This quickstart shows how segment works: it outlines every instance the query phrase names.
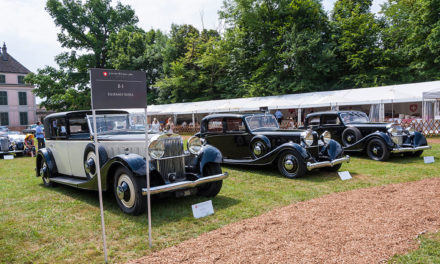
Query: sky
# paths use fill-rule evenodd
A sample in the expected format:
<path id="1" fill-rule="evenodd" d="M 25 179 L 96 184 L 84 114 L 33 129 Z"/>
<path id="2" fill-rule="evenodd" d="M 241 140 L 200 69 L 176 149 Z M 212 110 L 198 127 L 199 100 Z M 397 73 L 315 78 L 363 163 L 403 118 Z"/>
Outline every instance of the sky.
<path id="1" fill-rule="evenodd" d="M 32 72 L 47 65 L 55 66 L 54 57 L 64 51 L 57 40 L 57 34 L 60 30 L 55 25 L 52 19 L 44 8 L 46 1 L 42 0 L 0 0 L 0 36 L 1 46 L 5 41 L 9 53 Z M 145 30 L 154 29 L 160 29 L 165 32 L 168 32 L 172 23 L 179 24 L 190 24 L 200 29 L 204 28 L 211 29 L 218 29 L 220 24 L 217 13 L 222 7 L 223 0 L 121 0 L 120 3 L 130 5 L 134 10 L 139 19 L 138 26 Z M 379 12 L 380 6 L 386 0 L 373 0 L 372 12 Z M 323 7 L 328 12 L 333 8 L 334 0 L 323 0 Z"/>

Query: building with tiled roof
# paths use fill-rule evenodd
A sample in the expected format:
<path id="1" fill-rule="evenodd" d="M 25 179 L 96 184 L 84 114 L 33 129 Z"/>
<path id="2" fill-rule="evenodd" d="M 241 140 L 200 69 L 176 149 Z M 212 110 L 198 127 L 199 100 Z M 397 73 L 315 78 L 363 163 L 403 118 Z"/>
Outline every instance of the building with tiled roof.
<path id="1" fill-rule="evenodd" d="M 24 66 L 16 60 L 7 52 L 7 48 L 4 42 L 0 52 L 0 125 L 7 126 L 11 129 L 18 130 L 22 130 L 28 125 L 36 122 L 36 103 L 35 96 L 32 92 L 33 86 L 25 83 L 24 78 L 30 71 Z"/>

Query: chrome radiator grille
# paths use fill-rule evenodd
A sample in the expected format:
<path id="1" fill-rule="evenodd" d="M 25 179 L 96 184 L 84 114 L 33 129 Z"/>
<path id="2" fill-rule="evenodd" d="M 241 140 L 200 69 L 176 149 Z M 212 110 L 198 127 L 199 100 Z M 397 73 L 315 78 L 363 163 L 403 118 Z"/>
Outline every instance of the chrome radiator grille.
<path id="1" fill-rule="evenodd" d="M 0 151 L 8 151 L 9 148 L 8 143 L 8 138 L 6 137 L 0 137 Z"/>
<path id="2" fill-rule="evenodd" d="M 161 175 L 167 179 L 171 174 L 175 174 L 177 180 L 184 178 L 185 174 L 185 168 L 184 157 L 175 157 L 180 156 L 184 154 L 183 142 L 181 137 L 171 137 L 169 138 L 163 138 L 164 143 L 165 147 L 165 153 L 162 159 L 158 160 L 158 169 Z M 169 158 L 174 157 L 176 158 Z"/>

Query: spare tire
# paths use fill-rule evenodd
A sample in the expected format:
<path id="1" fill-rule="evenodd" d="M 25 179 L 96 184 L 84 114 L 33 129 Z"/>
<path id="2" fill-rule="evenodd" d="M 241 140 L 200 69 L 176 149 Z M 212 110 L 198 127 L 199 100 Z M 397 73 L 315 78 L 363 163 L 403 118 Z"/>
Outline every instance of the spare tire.
<path id="1" fill-rule="evenodd" d="M 269 152 L 271 147 L 270 145 L 270 141 L 265 137 L 258 137 L 253 139 L 252 140 L 250 144 L 250 145 L 252 157 L 255 159 L 257 159 L 263 156 Z"/>
<path id="2" fill-rule="evenodd" d="M 348 146 L 352 145 L 356 142 L 361 139 L 362 135 L 358 128 L 354 127 L 348 127 L 343 131 L 342 136 L 342 142 L 344 146 Z"/>

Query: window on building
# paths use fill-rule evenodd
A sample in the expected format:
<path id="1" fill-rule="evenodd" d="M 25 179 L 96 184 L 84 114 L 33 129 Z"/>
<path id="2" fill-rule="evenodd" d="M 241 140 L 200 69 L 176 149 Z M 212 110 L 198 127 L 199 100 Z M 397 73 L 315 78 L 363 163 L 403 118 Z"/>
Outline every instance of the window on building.
<path id="1" fill-rule="evenodd" d="M 19 105 L 27 105 L 27 96 L 26 92 L 18 92 L 19 100 Z"/>
<path id="2" fill-rule="evenodd" d="M 18 84 L 24 84 L 25 82 L 24 81 L 24 77 L 26 76 L 20 75 L 16 78 L 18 78 Z"/>
<path id="3" fill-rule="evenodd" d="M 4 126 L 8 126 L 9 125 L 9 121 L 8 112 L 1 112 L 0 115 L 0 125 Z"/>
<path id="4" fill-rule="evenodd" d="M 0 83 L 5 83 L 5 75 L 0 75 Z"/>
<path id="5" fill-rule="evenodd" d="M 5 91 L 0 91 L 0 105 L 7 105 L 8 103 L 7 92 Z"/>
<path id="6" fill-rule="evenodd" d="M 26 112 L 20 112 L 20 125 L 28 125 L 28 113 Z"/>

